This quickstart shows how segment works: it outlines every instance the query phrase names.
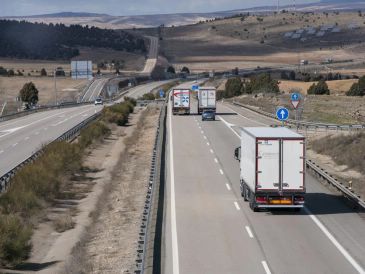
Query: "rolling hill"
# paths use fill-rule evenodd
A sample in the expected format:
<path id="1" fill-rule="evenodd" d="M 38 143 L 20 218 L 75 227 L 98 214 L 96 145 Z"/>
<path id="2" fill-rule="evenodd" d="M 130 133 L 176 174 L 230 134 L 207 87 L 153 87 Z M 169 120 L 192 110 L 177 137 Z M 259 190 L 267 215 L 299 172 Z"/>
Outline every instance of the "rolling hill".
<path id="1" fill-rule="evenodd" d="M 102 28 L 121 29 L 141 28 L 156 27 L 161 25 L 170 26 L 176 26 L 193 24 L 202 21 L 208 20 L 219 17 L 228 17 L 236 14 L 249 12 L 260 13 L 265 13 L 277 11 L 277 6 L 265 6 L 267 7 L 262 7 L 225 11 L 220 11 L 209 13 L 189 13 L 167 14 L 144 15 L 126 16 L 115 16 L 104 14 L 63 12 L 59 13 L 17 17 L 7 17 L 7 19 L 24 20 L 31 22 L 58 23 L 62 23 L 67 25 L 76 24 L 94 26 Z M 311 4 L 299 5 L 295 6 L 297 11 L 307 12 L 311 11 L 315 12 L 332 11 L 352 11 L 361 9 L 365 9 L 365 2 L 352 0 L 348 1 L 336 0 L 324 0 Z M 281 6 L 280 9 L 292 10 L 294 6 L 290 5 L 288 6 Z"/>

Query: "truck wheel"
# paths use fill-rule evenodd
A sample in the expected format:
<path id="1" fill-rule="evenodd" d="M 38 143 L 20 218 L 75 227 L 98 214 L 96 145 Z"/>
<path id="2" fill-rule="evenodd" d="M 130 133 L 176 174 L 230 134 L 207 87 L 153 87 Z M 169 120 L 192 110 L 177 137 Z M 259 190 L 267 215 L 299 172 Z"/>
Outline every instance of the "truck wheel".
<path id="1" fill-rule="evenodd" d="M 255 212 L 259 211 L 258 210 L 258 207 L 257 209 L 256 204 L 254 200 L 254 194 L 250 193 L 249 201 L 249 205 L 251 209 Z"/>
<path id="2" fill-rule="evenodd" d="M 248 201 L 248 190 L 246 184 L 244 184 L 244 201 Z"/>

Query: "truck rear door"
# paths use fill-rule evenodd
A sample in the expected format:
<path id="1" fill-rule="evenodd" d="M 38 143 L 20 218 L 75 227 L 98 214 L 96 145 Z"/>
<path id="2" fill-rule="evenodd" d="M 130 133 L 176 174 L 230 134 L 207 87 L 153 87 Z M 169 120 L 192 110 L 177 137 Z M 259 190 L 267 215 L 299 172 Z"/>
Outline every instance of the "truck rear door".
<path id="1" fill-rule="evenodd" d="M 305 145 L 304 140 L 283 140 L 282 150 L 283 156 L 282 164 L 283 180 L 283 190 L 290 190 L 303 191 L 304 189 L 305 160 Z"/>
<path id="2" fill-rule="evenodd" d="M 209 91 L 207 90 L 201 90 L 200 94 L 201 96 L 200 101 L 200 103 L 201 101 L 200 106 L 204 108 L 208 107 L 208 99 Z"/>
<path id="3" fill-rule="evenodd" d="M 190 91 L 188 90 L 174 90 L 173 95 L 174 101 L 174 107 L 178 107 L 189 108 L 190 106 Z"/>
<path id="4" fill-rule="evenodd" d="M 208 107 L 213 108 L 215 108 L 216 104 L 216 91 L 214 90 L 210 90 L 208 91 L 207 100 L 208 102 L 207 103 Z"/>
<path id="5" fill-rule="evenodd" d="M 258 140 L 257 145 L 257 177 L 256 184 L 258 190 L 265 190 L 272 191 L 279 190 L 280 184 L 280 148 L 280 141 L 276 139 L 277 140 Z"/>

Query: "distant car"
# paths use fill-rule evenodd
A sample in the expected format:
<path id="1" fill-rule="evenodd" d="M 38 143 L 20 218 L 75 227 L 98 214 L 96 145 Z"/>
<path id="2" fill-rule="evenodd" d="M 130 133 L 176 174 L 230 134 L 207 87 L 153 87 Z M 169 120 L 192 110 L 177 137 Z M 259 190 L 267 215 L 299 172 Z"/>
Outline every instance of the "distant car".
<path id="1" fill-rule="evenodd" d="M 103 105 L 103 102 L 101 98 L 96 98 L 95 102 L 93 103 L 96 105 Z"/>
<path id="2" fill-rule="evenodd" d="M 215 121 L 213 120 L 215 120 L 215 111 L 211 110 L 205 110 L 204 112 L 203 110 L 202 117 L 202 121 L 209 120 Z"/>

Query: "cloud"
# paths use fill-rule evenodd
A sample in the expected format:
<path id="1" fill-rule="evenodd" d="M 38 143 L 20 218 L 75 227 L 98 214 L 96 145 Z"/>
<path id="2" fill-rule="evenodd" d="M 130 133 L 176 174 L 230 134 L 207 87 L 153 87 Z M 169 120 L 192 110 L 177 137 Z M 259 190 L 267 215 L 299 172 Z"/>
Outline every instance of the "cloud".
<path id="1" fill-rule="evenodd" d="M 256 6 L 272 5 L 276 5 L 277 0 L 214 0 L 101 0 L 65 0 L 61 1 L 55 0 L 0 0 L 0 16 L 30 15 L 52 13 L 60 12 L 64 11 L 81 12 L 106 13 L 114 15 L 129 15 L 148 14 L 171 13 L 194 12 L 204 12 L 219 11 L 244 8 Z M 317 0 L 297 0 L 296 3 L 307 3 L 314 2 Z M 279 0 L 282 5 L 293 3 L 293 0 Z"/>

